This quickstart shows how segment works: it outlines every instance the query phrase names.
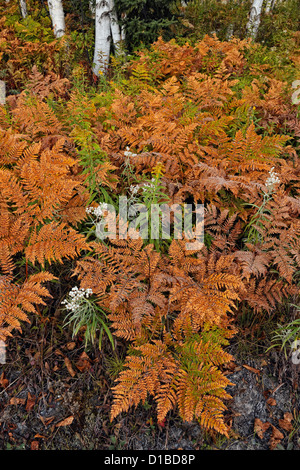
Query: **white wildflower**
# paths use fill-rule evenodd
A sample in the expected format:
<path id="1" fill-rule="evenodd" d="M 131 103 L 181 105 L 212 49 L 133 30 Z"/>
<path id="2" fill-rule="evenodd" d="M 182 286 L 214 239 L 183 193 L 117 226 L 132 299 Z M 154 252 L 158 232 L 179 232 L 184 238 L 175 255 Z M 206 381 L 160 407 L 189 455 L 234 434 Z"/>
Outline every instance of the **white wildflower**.
<path id="1" fill-rule="evenodd" d="M 69 296 L 69 300 L 66 299 L 61 302 L 62 305 L 65 305 L 65 308 L 70 311 L 75 312 L 80 306 L 81 303 L 83 298 L 88 298 L 91 294 L 92 296 L 93 292 L 91 288 L 80 288 L 80 289 L 76 286 L 71 289 L 71 290 L 68 295 Z"/>
<path id="2" fill-rule="evenodd" d="M 103 202 L 104 203 L 100 203 L 97 207 L 88 207 L 86 208 L 86 212 L 89 214 L 93 214 L 98 218 L 100 218 L 103 214 L 108 208 L 108 204 Z"/>
<path id="3" fill-rule="evenodd" d="M 274 172 L 274 168 L 273 166 L 269 172 L 269 176 L 266 180 L 265 184 L 266 188 L 267 186 L 268 192 L 272 192 L 274 189 L 275 185 L 279 184 L 280 182 L 280 180 L 277 174 L 277 173 Z"/>
<path id="4" fill-rule="evenodd" d="M 134 157 L 138 155 L 136 154 L 131 152 L 129 147 L 127 146 L 125 151 L 124 152 L 124 156 L 128 157 L 132 156 L 130 157 Z"/>
<path id="5" fill-rule="evenodd" d="M 142 187 L 142 189 L 144 192 L 148 189 L 146 188 L 154 189 L 155 187 L 155 183 L 154 185 L 155 179 L 156 178 L 152 178 L 151 182 L 147 183 L 144 183 Z"/>
<path id="6" fill-rule="evenodd" d="M 132 196 L 136 195 L 141 188 L 144 193 L 147 189 L 155 189 L 155 178 L 153 178 L 152 177 L 151 182 L 144 183 L 139 185 L 132 185 L 129 187 L 129 191 L 130 191 Z"/>
<path id="7" fill-rule="evenodd" d="M 138 185 L 134 186 L 136 185 L 131 185 L 129 189 L 132 195 L 138 194 L 137 193 L 139 189 L 139 186 Z"/>

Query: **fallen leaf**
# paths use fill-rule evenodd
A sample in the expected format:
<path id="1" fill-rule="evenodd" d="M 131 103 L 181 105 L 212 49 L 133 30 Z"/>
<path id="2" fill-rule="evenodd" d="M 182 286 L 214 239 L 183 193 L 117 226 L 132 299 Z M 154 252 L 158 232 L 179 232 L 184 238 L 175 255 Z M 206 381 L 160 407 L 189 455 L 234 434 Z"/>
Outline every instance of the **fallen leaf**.
<path id="1" fill-rule="evenodd" d="M 21 404 L 24 405 L 26 401 L 26 399 L 14 397 L 13 396 L 10 400 L 9 404 L 17 405 Z"/>
<path id="2" fill-rule="evenodd" d="M 291 431 L 293 427 L 292 424 L 293 419 L 293 415 L 291 413 L 287 412 L 285 413 L 284 414 L 284 418 L 278 420 L 279 426 L 283 429 L 287 431 Z"/>
<path id="3" fill-rule="evenodd" d="M 31 450 L 38 450 L 39 446 L 39 442 L 37 441 L 32 441 L 31 444 Z"/>
<path id="4" fill-rule="evenodd" d="M 77 368 L 82 372 L 90 369 L 91 365 L 91 362 L 89 357 L 84 351 L 80 356 L 78 360 L 75 365 L 76 365 Z"/>
<path id="5" fill-rule="evenodd" d="M 243 365 L 243 367 L 252 372 L 257 373 L 255 374 L 260 374 L 261 371 L 257 369 L 251 367 L 247 365 Z"/>
<path id="6" fill-rule="evenodd" d="M 258 418 L 256 418 L 254 424 L 254 432 L 261 438 L 259 439 L 263 439 L 265 431 L 270 427 L 271 423 L 267 422 L 263 422 Z"/>
<path id="7" fill-rule="evenodd" d="M 38 438 L 45 439 L 46 437 L 38 433 L 36 435 L 35 433 L 34 439 Z"/>
<path id="8" fill-rule="evenodd" d="M 272 434 L 270 440 L 270 450 L 274 450 L 280 442 L 284 437 L 284 436 L 275 426 L 271 425 L 272 427 Z"/>
<path id="9" fill-rule="evenodd" d="M 69 350 L 73 350 L 75 348 L 76 344 L 75 342 L 70 342 L 66 344 L 67 349 Z"/>
<path id="10" fill-rule="evenodd" d="M 233 361 L 230 361 L 224 368 L 224 375 L 228 375 L 238 371 L 241 370 L 241 367 L 236 365 L 237 364 Z"/>
<path id="11" fill-rule="evenodd" d="M 101 430 L 103 430 L 107 436 L 110 434 L 110 431 L 107 426 L 107 421 L 103 421 L 101 426 Z"/>
<path id="12" fill-rule="evenodd" d="M 76 374 L 76 373 L 72 367 L 71 361 L 70 361 L 68 357 L 65 357 L 64 360 L 66 366 L 68 370 L 68 371 L 73 378 Z"/>
<path id="13" fill-rule="evenodd" d="M 164 428 L 166 424 L 166 419 L 161 420 L 163 421 L 159 421 L 157 422 L 158 426 L 161 426 L 159 427 Z"/>
<path id="14" fill-rule="evenodd" d="M 58 427 L 66 426 L 70 425 L 73 421 L 74 420 L 74 416 L 70 415 L 72 416 L 70 416 L 57 424 L 55 425 Z"/>
<path id="15" fill-rule="evenodd" d="M 117 438 L 119 436 L 120 430 L 122 426 L 122 423 L 117 423 L 114 427 L 114 434 Z"/>
<path id="16" fill-rule="evenodd" d="M 56 349 L 54 353 L 56 354 L 54 355 L 60 356 L 64 356 L 64 354 L 62 353 L 63 352 L 58 349 Z"/>
<path id="17" fill-rule="evenodd" d="M 1 387 L 6 388 L 8 386 L 9 382 L 5 377 L 5 375 L 3 371 L 0 378 L 0 386 L 3 386 Z"/>
<path id="18" fill-rule="evenodd" d="M 49 425 L 54 419 L 54 416 L 46 418 L 42 417 L 44 416 L 38 415 L 39 419 L 41 420 L 44 425 L 45 426 Z"/>
<path id="19" fill-rule="evenodd" d="M 30 394 L 30 391 L 28 394 L 26 405 L 26 410 L 27 412 L 31 411 L 31 410 L 34 406 L 36 399 L 36 397 L 35 396 Z"/>
<path id="20" fill-rule="evenodd" d="M 275 399 L 271 397 L 267 399 L 266 403 L 271 406 L 275 406 L 277 403 Z"/>

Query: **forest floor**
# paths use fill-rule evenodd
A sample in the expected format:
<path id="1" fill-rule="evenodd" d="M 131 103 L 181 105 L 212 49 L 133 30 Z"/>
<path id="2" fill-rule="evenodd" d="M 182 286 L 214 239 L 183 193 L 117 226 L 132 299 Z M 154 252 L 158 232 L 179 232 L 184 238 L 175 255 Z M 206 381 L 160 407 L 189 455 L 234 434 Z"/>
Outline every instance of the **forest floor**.
<path id="1" fill-rule="evenodd" d="M 176 449 L 189 450 L 259 450 L 282 449 L 300 450 L 300 397 L 297 389 L 300 373 L 300 365 L 294 365 L 277 352 L 253 355 L 253 351 L 245 349 L 241 352 L 244 334 L 231 342 L 230 351 L 237 359 L 226 372 L 233 385 L 227 388 L 232 398 L 227 402 L 226 421 L 231 427 L 230 439 L 220 436 L 213 436 L 202 430 L 197 423 L 184 423 L 173 413 L 162 427 L 157 425 L 154 410 L 155 404 L 147 403 L 111 422 L 109 414 L 112 397 L 111 389 L 113 381 L 107 372 L 107 362 L 97 347 L 85 352 L 81 338 L 72 340 L 65 331 L 58 327 L 59 321 L 45 321 L 41 326 L 24 327 L 23 332 L 10 340 L 5 364 L 0 365 L 0 450 L 172 450 Z"/>

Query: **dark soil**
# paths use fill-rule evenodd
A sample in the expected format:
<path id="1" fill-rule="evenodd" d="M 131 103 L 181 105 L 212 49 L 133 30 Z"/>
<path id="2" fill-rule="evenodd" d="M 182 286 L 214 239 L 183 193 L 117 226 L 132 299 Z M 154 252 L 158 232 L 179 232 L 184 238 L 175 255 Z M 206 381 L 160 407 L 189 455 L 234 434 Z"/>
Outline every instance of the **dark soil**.
<path id="1" fill-rule="evenodd" d="M 229 439 L 205 432 L 195 423 L 183 423 L 174 412 L 162 427 L 156 423 L 154 408 L 150 402 L 118 418 L 112 424 L 109 419 L 112 379 L 107 372 L 107 363 L 99 350 L 95 347 L 84 352 L 84 346 L 81 338 L 74 340 L 58 326 L 58 322 L 39 319 L 36 325 L 30 326 L 9 341 L 5 364 L 0 365 L 0 449 L 69 450 L 169 450 L 176 449 L 191 450 L 214 449 L 241 450 L 266 450 L 271 448 L 300 450 L 300 423 L 299 412 L 300 398 L 298 392 L 300 365 L 293 365 L 290 360 L 286 360 L 277 352 L 259 356 L 252 360 L 238 359 L 226 373 L 234 385 L 227 389 L 233 398 L 227 403 L 226 420 L 231 427 L 231 435 Z M 254 428 L 258 418 L 263 423 L 270 423 L 268 429 L 261 433 Z M 291 423 L 286 423 L 285 416 L 293 418 Z M 232 344 L 231 349 L 235 352 L 236 344 Z"/>

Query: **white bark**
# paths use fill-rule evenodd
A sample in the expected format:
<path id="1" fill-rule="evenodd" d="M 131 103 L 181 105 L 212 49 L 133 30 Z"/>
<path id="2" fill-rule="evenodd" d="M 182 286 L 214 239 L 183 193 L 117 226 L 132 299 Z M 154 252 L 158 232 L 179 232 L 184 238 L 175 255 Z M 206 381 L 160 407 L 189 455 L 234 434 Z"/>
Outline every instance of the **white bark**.
<path id="1" fill-rule="evenodd" d="M 48 0 L 48 5 L 51 18 L 55 37 L 58 38 L 62 37 L 65 33 L 65 23 L 64 12 L 62 2 L 62 0 Z"/>
<path id="2" fill-rule="evenodd" d="M 108 67 L 110 52 L 111 30 L 110 4 L 110 0 L 96 0 L 95 15 L 95 47 L 94 52 L 93 67 L 93 71 L 96 76 L 98 76 L 100 72 L 104 74 L 106 73 Z"/>
<path id="3" fill-rule="evenodd" d="M 233 36 L 234 29 L 232 24 L 230 24 L 227 31 L 226 38 L 229 42 L 230 38 L 231 40 Z"/>
<path id="4" fill-rule="evenodd" d="M 226 35 L 226 40 L 229 41 L 232 39 L 234 31 L 234 24 L 229 24 Z M 231 0 L 222 0 L 222 3 L 228 4 L 233 4 L 232 6 L 233 10 L 234 10 L 236 2 Z"/>
<path id="5" fill-rule="evenodd" d="M 265 13 L 268 14 L 269 14 L 273 7 L 274 7 L 275 1 L 276 0 L 267 0 L 265 9 Z"/>
<path id="6" fill-rule="evenodd" d="M 0 105 L 5 105 L 6 101 L 6 86 L 5 81 L 0 80 Z"/>
<path id="7" fill-rule="evenodd" d="M 124 23 L 121 27 L 121 39 L 124 44 L 126 37 L 125 29 L 125 27 Z M 126 14 L 124 12 L 122 15 L 122 20 L 123 22 L 126 18 Z"/>
<path id="8" fill-rule="evenodd" d="M 291 99 L 293 104 L 298 105 L 300 102 L 300 97 L 299 99 L 300 91 L 300 80 L 294 80 L 292 84 L 292 88 L 297 90 L 292 94 L 292 95 Z"/>
<path id="9" fill-rule="evenodd" d="M 250 36 L 254 39 L 256 39 L 257 34 L 260 23 L 261 12 L 262 10 L 263 0 L 253 0 L 252 6 L 250 11 L 249 20 L 247 24 L 247 31 Z"/>
<path id="10" fill-rule="evenodd" d="M 27 10 L 26 0 L 20 0 L 20 5 L 21 13 L 24 20 L 27 16 L 28 15 Z"/>
<path id="11" fill-rule="evenodd" d="M 120 51 L 122 39 L 122 35 L 121 30 L 114 7 L 115 7 L 114 2 L 114 0 L 109 0 L 110 10 L 110 19 L 111 23 L 110 23 L 112 38 L 115 48 L 116 53 L 117 55 Z"/>

